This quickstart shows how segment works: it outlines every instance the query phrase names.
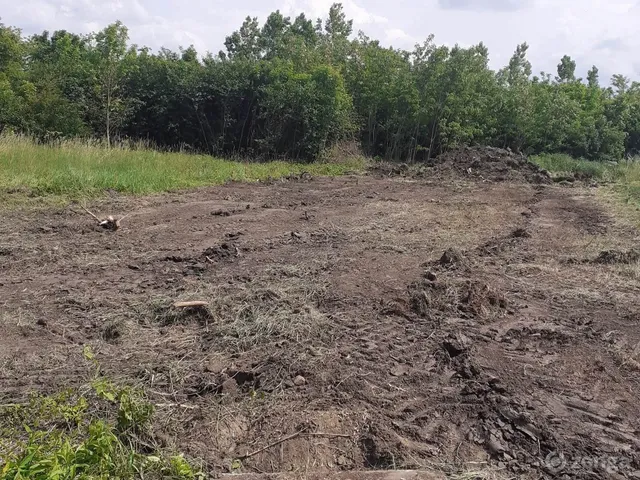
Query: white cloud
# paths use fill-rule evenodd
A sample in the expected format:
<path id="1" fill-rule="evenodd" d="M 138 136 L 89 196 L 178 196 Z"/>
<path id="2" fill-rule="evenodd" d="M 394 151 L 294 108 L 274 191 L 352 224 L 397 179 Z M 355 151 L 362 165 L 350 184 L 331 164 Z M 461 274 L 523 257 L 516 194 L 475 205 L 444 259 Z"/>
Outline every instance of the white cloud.
<path id="1" fill-rule="evenodd" d="M 385 36 L 387 41 L 391 42 L 399 40 L 403 41 L 407 41 L 412 38 L 403 30 L 398 28 L 393 28 L 385 30 Z"/>
<path id="2" fill-rule="evenodd" d="M 303 12 L 309 18 L 325 18 L 335 0 L 286 0 L 284 5 L 280 7 L 284 14 L 294 16 Z M 371 24 L 383 24 L 389 22 L 386 17 L 378 13 L 374 13 L 369 9 L 353 0 L 343 0 L 342 3 L 344 12 L 348 18 L 353 20 L 355 25 L 360 27 Z"/>

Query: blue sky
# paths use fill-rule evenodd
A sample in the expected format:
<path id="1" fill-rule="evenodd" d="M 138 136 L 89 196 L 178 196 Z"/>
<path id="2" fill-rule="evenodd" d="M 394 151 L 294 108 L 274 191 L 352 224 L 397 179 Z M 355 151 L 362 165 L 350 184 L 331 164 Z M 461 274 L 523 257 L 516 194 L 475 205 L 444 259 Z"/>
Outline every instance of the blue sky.
<path id="1" fill-rule="evenodd" d="M 437 44 L 468 46 L 482 41 L 489 47 L 492 68 L 499 68 L 506 64 L 517 44 L 526 41 L 530 44 L 529 57 L 535 73 L 544 70 L 555 74 L 556 66 L 563 54 L 569 54 L 578 62 L 577 74 L 584 77 L 593 63 L 600 69 L 602 83 L 607 83 L 612 73 L 621 73 L 640 81 L 640 36 L 637 31 L 640 20 L 640 0 L 344 0 L 343 4 L 347 15 L 354 20 L 354 31 L 362 30 L 370 37 L 379 39 L 383 44 L 410 49 L 433 32 Z M 325 16 L 333 0 L 248 0 L 236 2 L 211 0 L 0 0 L 0 16 L 3 23 L 20 27 L 25 35 L 48 30 L 65 29 L 80 33 L 95 31 L 118 18 L 129 27 L 132 42 L 156 49 L 163 46 L 173 49 L 192 44 L 202 53 L 209 51 L 215 53 L 222 48 L 225 36 L 238 28 L 247 15 L 256 16 L 263 21 L 271 11 L 278 10 L 293 17 L 302 11 L 313 18 Z"/>

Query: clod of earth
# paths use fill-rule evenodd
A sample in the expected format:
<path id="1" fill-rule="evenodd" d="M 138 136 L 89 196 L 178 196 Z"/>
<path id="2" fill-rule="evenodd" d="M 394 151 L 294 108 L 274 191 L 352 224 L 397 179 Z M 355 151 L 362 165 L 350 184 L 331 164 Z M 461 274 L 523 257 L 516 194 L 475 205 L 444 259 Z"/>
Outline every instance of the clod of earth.
<path id="1" fill-rule="evenodd" d="M 211 215 L 216 216 L 222 216 L 226 217 L 231 216 L 232 213 L 230 211 L 226 210 L 218 210 L 211 212 Z"/>
<path id="2" fill-rule="evenodd" d="M 210 247 L 206 249 L 203 253 L 204 258 L 208 261 L 213 263 L 218 260 L 228 259 L 232 257 L 236 257 L 240 256 L 240 250 L 236 245 L 232 243 L 224 242 L 218 246 Z"/>
<path id="3" fill-rule="evenodd" d="M 531 236 L 528 231 L 523 228 L 519 228 L 515 230 L 514 230 L 511 235 L 514 238 L 528 238 Z"/>
<path id="4" fill-rule="evenodd" d="M 449 248 L 444 252 L 439 261 L 439 264 L 443 267 L 453 267 L 464 266 L 467 262 L 465 257 L 463 253 L 453 248 Z"/>
<path id="5" fill-rule="evenodd" d="M 612 250 L 602 251 L 599 255 L 594 261 L 594 263 L 601 264 L 631 264 L 636 262 L 640 262 L 640 250 L 631 249 L 625 252 L 617 250 Z"/>
<path id="6" fill-rule="evenodd" d="M 442 347 L 445 349 L 452 359 L 468 351 L 472 344 L 471 339 L 461 333 L 450 334 L 442 343 Z"/>

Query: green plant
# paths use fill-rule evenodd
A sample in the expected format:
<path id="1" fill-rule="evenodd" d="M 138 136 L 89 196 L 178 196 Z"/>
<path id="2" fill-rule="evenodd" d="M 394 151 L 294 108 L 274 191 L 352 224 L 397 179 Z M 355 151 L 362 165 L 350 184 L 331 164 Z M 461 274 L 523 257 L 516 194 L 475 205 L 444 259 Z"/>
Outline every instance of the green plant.
<path id="1" fill-rule="evenodd" d="M 130 386 L 117 386 L 108 380 L 97 376 L 91 383 L 91 389 L 69 390 L 53 395 L 32 395 L 27 403 L 2 407 L 0 414 L 0 479 L 7 480 L 30 479 L 35 480 L 165 478 L 180 480 L 190 480 L 203 477 L 202 473 L 194 467 L 181 455 L 168 455 L 162 452 L 157 452 L 151 455 L 140 450 L 139 436 L 144 435 L 152 419 L 153 405 L 147 401 L 143 392 Z M 98 367 L 97 361 L 90 349 L 85 349 L 85 357 Z"/>

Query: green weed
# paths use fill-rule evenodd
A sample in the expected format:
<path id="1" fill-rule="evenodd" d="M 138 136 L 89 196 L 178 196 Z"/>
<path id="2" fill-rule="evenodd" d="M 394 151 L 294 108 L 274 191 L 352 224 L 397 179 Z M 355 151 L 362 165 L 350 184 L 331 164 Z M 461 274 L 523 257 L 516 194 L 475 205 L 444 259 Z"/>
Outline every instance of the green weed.
<path id="1" fill-rule="evenodd" d="M 117 386 L 104 378 L 96 377 L 89 388 L 82 391 L 65 391 L 55 395 L 32 395 L 27 403 L 0 406 L 0 480 L 32 479 L 37 480 L 108 479 L 158 478 L 184 480 L 202 478 L 203 474 L 180 455 L 167 455 L 163 453 L 149 454 L 149 443 L 142 440 L 148 438 L 147 431 L 152 418 L 153 408 L 141 390 L 128 386 Z"/>

